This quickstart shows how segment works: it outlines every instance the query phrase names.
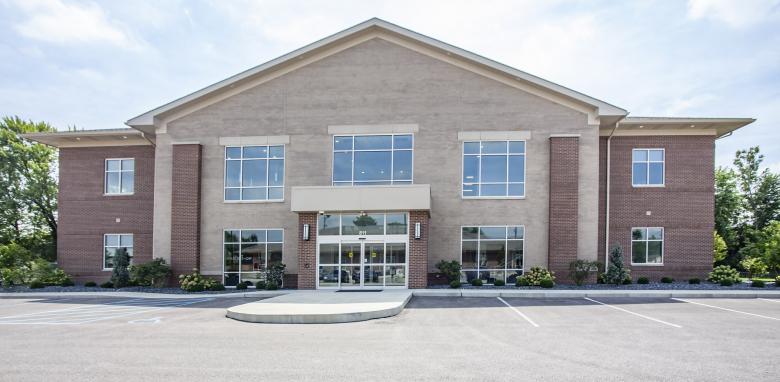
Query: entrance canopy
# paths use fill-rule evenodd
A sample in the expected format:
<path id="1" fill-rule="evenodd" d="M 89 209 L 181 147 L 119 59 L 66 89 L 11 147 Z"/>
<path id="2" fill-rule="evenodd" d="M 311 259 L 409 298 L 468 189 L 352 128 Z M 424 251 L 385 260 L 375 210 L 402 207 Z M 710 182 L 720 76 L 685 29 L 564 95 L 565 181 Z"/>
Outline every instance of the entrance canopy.
<path id="1" fill-rule="evenodd" d="M 416 184 L 412 185 L 392 185 L 352 187 L 334 186 L 292 187 L 291 208 L 292 212 L 347 211 L 393 211 L 430 210 L 430 185 L 424 184 Z"/>

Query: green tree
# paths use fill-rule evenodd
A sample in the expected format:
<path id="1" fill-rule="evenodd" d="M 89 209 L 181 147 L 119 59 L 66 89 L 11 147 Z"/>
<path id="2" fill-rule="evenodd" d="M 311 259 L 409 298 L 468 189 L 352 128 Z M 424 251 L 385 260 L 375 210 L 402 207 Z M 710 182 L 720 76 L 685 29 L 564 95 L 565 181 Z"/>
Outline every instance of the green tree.
<path id="1" fill-rule="evenodd" d="M 630 273 L 629 269 L 625 268 L 624 264 L 622 247 L 619 243 L 615 243 L 610 251 L 610 255 L 609 262 L 606 274 L 604 276 L 604 283 L 619 285 L 623 283 L 625 279 L 629 277 Z"/>
<path id="2" fill-rule="evenodd" d="M 757 276 L 761 276 L 767 272 L 767 266 L 761 257 L 749 257 L 742 260 L 740 264 L 748 273 L 748 278 L 752 279 L 753 277 Z"/>
<path id="3" fill-rule="evenodd" d="M 733 162 L 736 169 L 737 182 L 743 197 L 743 223 L 748 224 L 756 229 L 761 230 L 771 221 L 780 217 L 780 176 L 772 173 L 767 169 L 759 171 L 764 158 L 757 146 L 737 151 Z"/>
<path id="4" fill-rule="evenodd" d="M 733 170 L 724 168 L 718 168 L 715 172 L 715 231 L 725 242 L 728 248 L 736 248 L 738 243 L 737 227 L 743 214 L 744 204 L 737 183 L 737 175 Z"/>
<path id="5" fill-rule="evenodd" d="M 111 280 L 115 288 L 122 288 L 128 285 L 130 280 L 129 265 L 130 259 L 126 248 L 119 248 L 116 252 L 113 258 L 113 268 Z"/>
<path id="6" fill-rule="evenodd" d="M 717 231 L 714 231 L 713 256 L 713 263 L 718 263 L 724 260 L 728 254 L 728 250 L 727 245 L 723 238 L 719 235 Z"/>

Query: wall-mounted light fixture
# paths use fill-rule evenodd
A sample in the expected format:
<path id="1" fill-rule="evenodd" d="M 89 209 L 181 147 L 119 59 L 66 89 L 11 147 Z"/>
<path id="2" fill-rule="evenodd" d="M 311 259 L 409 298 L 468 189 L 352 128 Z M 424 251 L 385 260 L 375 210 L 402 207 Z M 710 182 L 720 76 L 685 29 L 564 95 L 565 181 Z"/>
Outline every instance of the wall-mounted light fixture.
<path id="1" fill-rule="evenodd" d="M 416 222 L 414 226 L 414 238 L 416 239 L 420 239 L 421 237 L 421 224 L 420 222 Z"/>
<path id="2" fill-rule="evenodd" d="M 304 241 L 308 241 L 310 237 L 309 231 L 309 224 L 303 224 L 302 233 L 302 238 Z"/>

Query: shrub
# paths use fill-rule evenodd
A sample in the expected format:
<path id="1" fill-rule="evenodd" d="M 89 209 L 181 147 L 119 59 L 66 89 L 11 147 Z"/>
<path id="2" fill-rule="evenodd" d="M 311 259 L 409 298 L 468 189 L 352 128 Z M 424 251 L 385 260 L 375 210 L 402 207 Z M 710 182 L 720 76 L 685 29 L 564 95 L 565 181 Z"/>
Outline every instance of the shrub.
<path id="1" fill-rule="evenodd" d="M 630 276 L 628 276 L 623 280 L 622 284 L 624 285 L 628 285 L 632 284 L 632 280 Z"/>
<path id="2" fill-rule="evenodd" d="M 674 279 L 673 278 L 664 276 L 665 277 L 662 277 L 660 281 L 663 283 L 673 283 Z"/>
<path id="3" fill-rule="evenodd" d="M 208 288 L 209 291 L 221 291 L 225 290 L 225 286 L 221 283 L 219 282 L 217 282 Z"/>
<path id="4" fill-rule="evenodd" d="M 555 285 L 553 280 L 549 278 L 545 278 L 540 281 L 539 285 L 540 287 L 550 289 L 548 288 L 553 288 L 554 286 Z"/>
<path id="5" fill-rule="evenodd" d="M 450 288 L 456 289 L 461 287 L 461 283 L 460 280 L 454 280 L 449 283 Z"/>
<path id="6" fill-rule="evenodd" d="M 265 273 L 266 288 L 267 290 L 268 283 L 272 281 L 276 283 L 277 289 L 283 286 L 283 281 L 286 265 L 280 262 L 269 264 L 268 268 Z"/>
<path id="7" fill-rule="evenodd" d="M 516 278 L 516 284 L 514 284 L 518 287 L 530 286 L 530 283 L 526 276 L 520 276 Z"/>
<path id="8" fill-rule="evenodd" d="M 600 263 L 596 261 L 591 261 L 578 259 L 574 261 L 569 264 L 570 276 L 574 281 L 576 285 L 581 286 L 591 273 L 599 270 Z"/>
<path id="9" fill-rule="evenodd" d="M 101 284 L 100 285 L 101 288 L 114 288 L 114 284 L 110 281 L 107 281 Z"/>
<path id="10" fill-rule="evenodd" d="M 271 280 L 270 280 L 266 282 L 265 287 L 266 290 L 276 290 L 279 288 L 279 284 L 276 283 L 278 282 Z"/>
<path id="11" fill-rule="evenodd" d="M 29 283 L 29 288 L 32 289 L 38 289 L 43 288 L 46 286 L 42 281 L 36 280 L 34 280 Z"/>
<path id="12" fill-rule="evenodd" d="M 255 284 L 256 289 L 258 290 L 262 290 L 266 288 L 266 282 L 264 281 L 257 281 Z"/>
<path id="13" fill-rule="evenodd" d="M 755 257 L 749 257 L 742 260 L 740 264 L 748 273 L 748 278 L 752 279 L 754 277 L 762 275 L 766 273 L 768 269 L 767 265 L 761 258 Z"/>
<path id="14" fill-rule="evenodd" d="M 241 282 L 237 284 L 236 287 L 237 290 L 243 290 L 247 289 L 248 285 L 247 282 Z"/>
<path id="15" fill-rule="evenodd" d="M 122 288 L 127 286 L 130 280 L 130 276 L 128 268 L 130 259 L 126 248 L 119 248 L 116 252 L 113 258 L 113 269 L 111 279 L 111 281 L 116 288 Z"/>
<path id="16" fill-rule="evenodd" d="M 761 280 L 753 280 L 751 284 L 751 287 L 758 288 L 764 288 L 765 286 L 765 282 Z"/>
<path id="17" fill-rule="evenodd" d="M 436 267 L 439 271 L 450 283 L 456 280 L 460 280 L 461 274 L 461 264 L 457 261 L 448 261 L 440 260 L 436 265 Z"/>
<path id="18" fill-rule="evenodd" d="M 129 269 L 131 280 L 136 282 L 139 286 L 149 286 L 157 288 L 161 288 L 165 286 L 171 274 L 171 268 L 166 264 L 164 259 L 160 258 L 156 258 L 151 261 L 144 263 L 130 266 Z"/>
<path id="19" fill-rule="evenodd" d="M 780 276 L 777 276 L 775 279 L 775 285 L 776 287 L 780 287 Z"/>
<path id="20" fill-rule="evenodd" d="M 649 284 L 649 278 L 645 277 L 639 277 L 637 280 L 637 284 Z"/>
<path id="21" fill-rule="evenodd" d="M 197 269 L 193 269 L 193 273 L 185 275 L 179 275 L 180 288 L 188 292 L 200 292 L 205 290 L 209 290 L 217 284 L 219 283 L 212 279 L 203 276 L 199 273 Z"/>
<path id="22" fill-rule="evenodd" d="M 496 279 L 493 284 L 495 286 L 505 286 L 506 283 L 505 282 L 503 279 Z"/>
<path id="23" fill-rule="evenodd" d="M 85 287 L 95 287 L 98 285 L 93 281 L 89 281 L 84 284 Z"/>
<path id="24" fill-rule="evenodd" d="M 476 278 L 471 280 L 471 285 L 476 287 L 480 287 L 483 285 L 483 281 L 480 279 Z"/>
<path id="25" fill-rule="evenodd" d="M 722 281 L 727 280 L 731 282 L 729 285 L 740 282 L 740 276 L 738 271 L 734 269 L 727 265 L 721 265 L 714 268 L 712 272 L 709 273 L 708 278 L 709 281 L 715 283 L 721 283 L 723 286 Z"/>
<path id="26" fill-rule="evenodd" d="M 623 256 L 623 251 L 620 244 L 614 244 L 610 252 L 609 263 L 607 271 L 604 277 L 605 283 L 617 285 L 621 284 L 626 278 L 630 276 L 630 270 L 624 267 Z"/>
<path id="27" fill-rule="evenodd" d="M 602 272 L 597 275 L 597 284 L 605 284 L 605 280 L 606 274 Z"/>
<path id="28" fill-rule="evenodd" d="M 692 278 L 688 280 L 689 285 L 690 284 L 700 284 L 701 282 L 702 281 L 698 278 Z"/>
<path id="29" fill-rule="evenodd" d="M 732 280 L 728 279 L 724 279 L 720 281 L 720 285 L 723 286 L 731 286 L 735 283 Z"/>
<path id="30" fill-rule="evenodd" d="M 68 278 L 64 280 L 63 281 L 60 285 L 60 286 L 65 287 L 73 286 L 76 284 L 69 278 Z"/>
<path id="31" fill-rule="evenodd" d="M 549 279 L 553 281 L 555 280 L 554 273 L 550 271 L 540 267 L 532 267 L 527 274 L 523 275 L 528 281 L 531 286 L 540 286 L 541 281 L 545 279 Z"/>

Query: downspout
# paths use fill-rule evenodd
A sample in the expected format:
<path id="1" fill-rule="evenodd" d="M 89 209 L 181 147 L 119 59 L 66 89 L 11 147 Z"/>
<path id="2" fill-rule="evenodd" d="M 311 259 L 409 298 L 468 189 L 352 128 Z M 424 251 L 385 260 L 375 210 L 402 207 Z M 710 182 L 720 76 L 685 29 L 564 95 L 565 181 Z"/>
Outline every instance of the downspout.
<path id="1" fill-rule="evenodd" d="M 152 146 L 156 148 L 156 146 L 155 142 L 148 138 L 144 132 L 143 131 L 139 132 L 141 133 L 142 138 L 146 139 Z"/>
<path id="2" fill-rule="evenodd" d="M 606 169 L 606 192 L 605 215 L 605 255 L 604 270 L 607 270 L 609 262 L 609 236 L 610 206 L 610 195 L 611 173 L 611 140 L 615 132 L 619 126 L 619 120 L 610 133 L 607 140 Z"/>

